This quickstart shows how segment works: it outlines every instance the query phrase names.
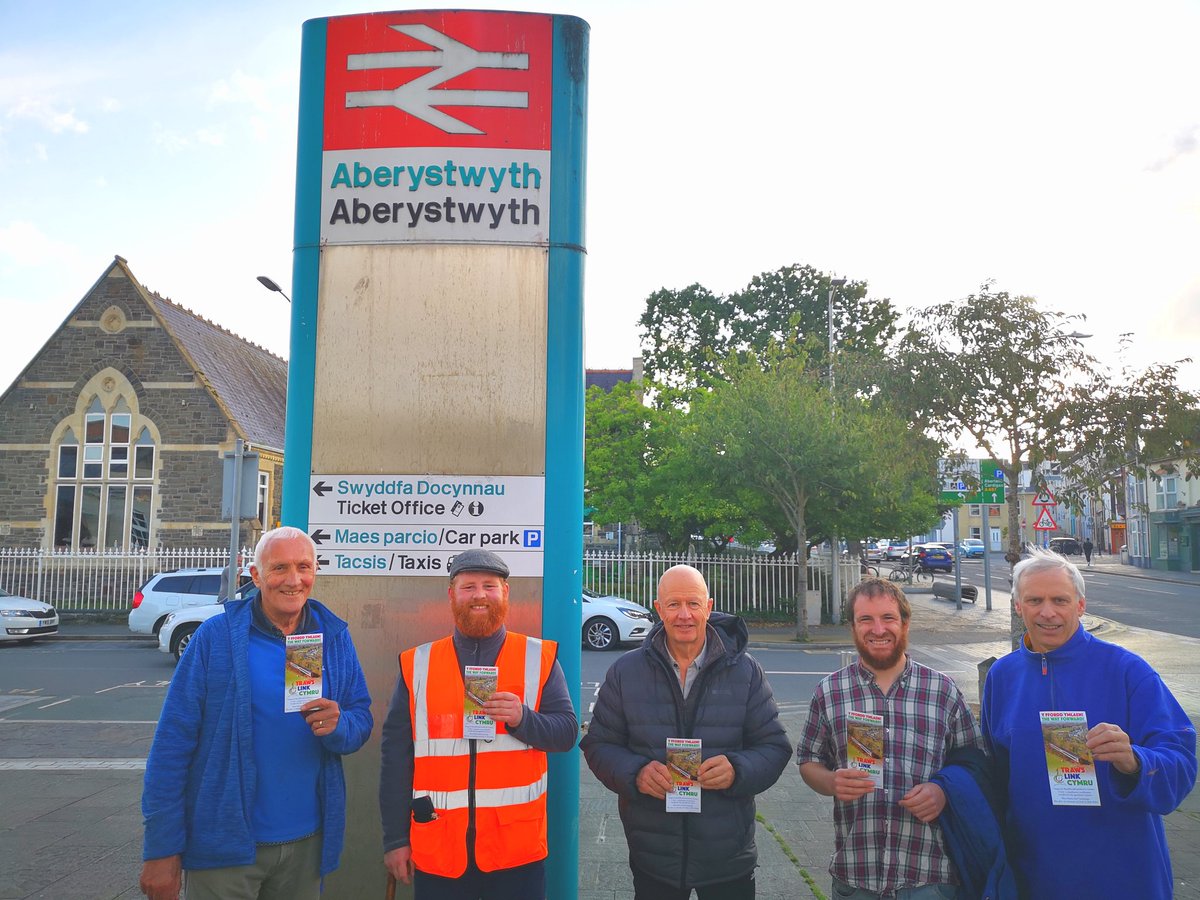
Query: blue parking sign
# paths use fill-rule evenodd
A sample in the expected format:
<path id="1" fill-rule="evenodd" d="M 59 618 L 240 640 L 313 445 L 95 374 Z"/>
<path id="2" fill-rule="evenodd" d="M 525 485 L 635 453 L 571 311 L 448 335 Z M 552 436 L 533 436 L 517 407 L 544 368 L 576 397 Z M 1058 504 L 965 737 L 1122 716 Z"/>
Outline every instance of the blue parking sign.
<path id="1" fill-rule="evenodd" d="M 523 535 L 523 546 L 527 548 L 541 548 L 542 544 L 542 531 L 539 529 L 525 529 Z"/>

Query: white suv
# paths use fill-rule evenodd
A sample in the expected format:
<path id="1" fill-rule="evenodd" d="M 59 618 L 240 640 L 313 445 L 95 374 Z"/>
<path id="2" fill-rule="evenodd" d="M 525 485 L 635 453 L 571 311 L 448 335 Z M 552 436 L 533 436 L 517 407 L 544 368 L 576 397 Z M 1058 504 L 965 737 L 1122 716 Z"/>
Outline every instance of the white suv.
<path id="1" fill-rule="evenodd" d="M 154 575 L 135 593 L 128 619 L 129 630 L 138 634 L 157 635 L 168 613 L 187 607 L 208 605 L 217 603 L 222 567 L 186 568 Z M 251 581 L 248 568 L 243 568 L 239 579 L 237 591 L 241 591 Z"/>

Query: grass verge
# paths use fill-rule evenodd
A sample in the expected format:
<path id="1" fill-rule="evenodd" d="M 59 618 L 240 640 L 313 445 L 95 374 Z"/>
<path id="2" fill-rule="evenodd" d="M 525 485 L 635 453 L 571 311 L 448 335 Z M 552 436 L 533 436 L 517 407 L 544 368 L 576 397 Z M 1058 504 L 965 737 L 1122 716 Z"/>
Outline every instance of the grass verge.
<path id="1" fill-rule="evenodd" d="M 786 856 L 796 868 L 799 874 L 807 884 L 818 900 L 828 900 L 827 896 L 822 891 L 808 871 L 802 866 L 791 847 L 778 832 L 771 823 L 767 821 L 761 813 L 756 813 L 756 821 L 763 825 L 776 841 Z"/>

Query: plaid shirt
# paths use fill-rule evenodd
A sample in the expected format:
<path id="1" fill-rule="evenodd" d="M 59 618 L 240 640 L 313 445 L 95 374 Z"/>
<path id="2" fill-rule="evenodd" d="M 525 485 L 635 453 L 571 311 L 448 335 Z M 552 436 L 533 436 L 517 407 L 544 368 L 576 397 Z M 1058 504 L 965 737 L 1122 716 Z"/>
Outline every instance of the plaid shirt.
<path id="1" fill-rule="evenodd" d="M 812 698 L 808 719 L 796 750 L 797 763 L 819 762 L 831 770 L 847 767 L 847 712 L 854 711 L 883 715 L 885 731 L 884 786 L 851 803 L 834 802 L 836 836 L 835 851 L 829 871 L 832 876 L 850 885 L 886 896 L 904 888 L 928 884 L 953 884 L 958 882 L 937 822 L 924 824 L 897 803 L 912 787 L 927 781 L 942 766 L 949 751 L 966 747 L 983 747 L 981 732 L 953 680 L 906 657 L 905 667 L 886 696 L 878 688 L 873 674 L 857 662 L 823 678 Z"/>

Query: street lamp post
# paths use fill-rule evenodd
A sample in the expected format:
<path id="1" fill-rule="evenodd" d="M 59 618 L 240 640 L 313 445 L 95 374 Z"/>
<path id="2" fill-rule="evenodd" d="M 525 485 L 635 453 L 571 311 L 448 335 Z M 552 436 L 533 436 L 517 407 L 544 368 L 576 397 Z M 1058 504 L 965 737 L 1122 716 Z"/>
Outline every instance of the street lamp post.
<path id="1" fill-rule="evenodd" d="M 835 340 L 833 306 L 835 290 L 846 285 L 846 278 L 831 279 L 827 300 L 828 326 L 829 384 L 831 404 L 831 422 L 836 414 L 834 362 L 835 350 Z M 831 546 L 830 558 L 831 562 L 831 604 L 835 607 L 831 612 L 831 618 L 840 625 L 842 602 L 842 595 L 840 564 L 841 556 L 838 536 L 835 530 L 831 530 L 830 540 Z"/>
<path id="2" fill-rule="evenodd" d="M 273 292 L 279 293 L 290 303 L 291 299 L 274 280 L 264 275 L 260 275 L 256 278 L 264 287 Z"/>

